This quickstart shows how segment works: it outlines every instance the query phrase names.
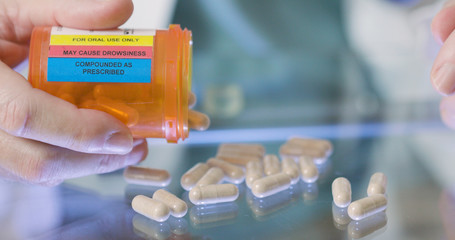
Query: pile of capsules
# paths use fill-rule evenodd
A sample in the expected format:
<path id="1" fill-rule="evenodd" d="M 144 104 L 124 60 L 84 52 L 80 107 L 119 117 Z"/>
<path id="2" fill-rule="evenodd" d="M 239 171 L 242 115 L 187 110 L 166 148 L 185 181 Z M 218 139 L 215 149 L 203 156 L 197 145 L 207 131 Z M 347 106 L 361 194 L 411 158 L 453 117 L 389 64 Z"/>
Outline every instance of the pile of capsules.
<path id="1" fill-rule="evenodd" d="M 291 138 L 281 146 L 279 151 L 282 161 L 274 154 L 265 155 L 264 146 L 257 144 L 221 144 L 215 157 L 203 162 L 198 163 L 186 172 L 180 179 L 181 186 L 189 192 L 189 200 L 196 205 L 211 204 L 236 201 L 240 193 L 236 184 L 240 184 L 244 181 L 255 197 L 262 198 L 284 191 L 301 179 L 305 182 L 312 183 L 318 179 L 319 173 L 316 164 L 324 163 L 333 151 L 333 146 L 329 141 L 317 139 Z M 166 193 L 167 199 L 160 205 L 155 200 L 155 195 L 151 198 L 140 195 L 135 197 L 132 202 L 133 209 L 137 212 L 157 221 L 165 221 L 170 214 L 174 216 L 182 216 L 183 211 L 175 210 L 174 204 L 183 205 L 183 201 L 170 193 Z M 152 169 L 130 166 L 124 171 L 124 177 L 127 182 L 134 184 L 150 185 L 164 187 L 170 183 L 170 174 L 164 170 Z M 185 214 L 187 208 L 185 204 Z"/>
<path id="2" fill-rule="evenodd" d="M 339 209 L 333 209 L 334 215 L 334 220 L 337 224 L 346 226 L 348 224 L 353 226 L 358 225 L 359 221 L 378 215 L 378 219 L 373 219 L 372 223 L 377 222 L 382 223 L 381 219 L 386 217 L 379 214 L 386 210 L 387 204 L 387 198 L 385 194 L 387 182 L 387 178 L 385 174 L 378 171 L 371 176 L 367 190 L 367 197 L 351 202 L 351 185 L 348 179 L 341 177 L 335 179 L 332 184 L 333 203 Z M 350 224 L 351 219 L 356 221 L 354 225 Z M 347 209 L 348 218 L 343 216 Z M 350 232 L 355 233 L 354 229 L 350 229 Z M 379 227 L 386 224 L 379 224 Z"/>

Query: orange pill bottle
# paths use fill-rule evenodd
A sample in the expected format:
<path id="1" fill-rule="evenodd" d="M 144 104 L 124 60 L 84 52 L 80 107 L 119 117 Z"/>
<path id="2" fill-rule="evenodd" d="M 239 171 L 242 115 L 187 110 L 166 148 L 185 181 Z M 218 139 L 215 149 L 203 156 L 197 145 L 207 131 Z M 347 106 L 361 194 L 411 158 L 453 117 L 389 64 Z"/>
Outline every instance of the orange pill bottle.
<path id="1" fill-rule="evenodd" d="M 141 30 L 127 29 L 123 30 L 95 31 L 78 30 L 61 27 L 38 27 L 33 30 L 30 44 L 29 69 L 29 81 L 33 87 L 40 89 L 74 104 L 80 108 L 88 108 L 103 111 L 112 115 L 127 125 L 131 130 L 134 137 L 149 138 L 164 138 L 169 142 L 176 142 L 188 138 L 188 98 L 191 87 L 192 41 L 191 31 L 186 29 L 182 30 L 179 25 L 170 25 L 169 30 Z"/>

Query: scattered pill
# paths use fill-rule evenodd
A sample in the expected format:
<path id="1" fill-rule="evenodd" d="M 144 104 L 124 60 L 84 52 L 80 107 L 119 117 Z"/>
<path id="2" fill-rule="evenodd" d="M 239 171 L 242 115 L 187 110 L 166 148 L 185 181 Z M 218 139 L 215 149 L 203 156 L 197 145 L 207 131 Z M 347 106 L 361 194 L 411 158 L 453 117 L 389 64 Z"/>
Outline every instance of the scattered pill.
<path id="1" fill-rule="evenodd" d="M 367 190 L 367 195 L 370 196 L 374 194 L 385 194 L 386 190 L 387 180 L 387 178 L 385 174 L 381 172 L 376 172 L 378 173 L 375 173 L 371 176 Z"/>
<path id="2" fill-rule="evenodd" d="M 225 180 L 231 182 L 235 184 L 238 184 L 244 181 L 245 177 L 245 174 L 242 168 L 230 163 L 220 159 L 214 158 L 210 158 L 207 162 L 207 164 L 211 167 L 217 167 L 223 170 L 224 174 L 226 178 Z"/>
<path id="3" fill-rule="evenodd" d="M 229 153 L 237 153 L 241 155 L 248 156 L 255 156 L 261 158 L 263 157 L 265 153 L 265 149 L 262 145 L 258 144 L 221 144 L 218 149 L 218 154 Z"/>
<path id="4" fill-rule="evenodd" d="M 209 169 L 210 167 L 205 163 L 198 163 L 190 169 L 181 177 L 181 181 L 180 181 L 182 188 L 183 188 L 188 191 L 192 189 L 201 178 Z"/>
<path id="5" fill-rule="evenodd" d="M 166 206 L 163 202 L 141 195 L 139 195 L 132 199 L 132 206 L 133 210 L 140 214 L 141 214 L 153 220 L 160 222 L 166 221 L 169 218 L 170 214 L 170 210 L 167 205 Z"/>
<path id="6" fill-rule="evenodd" d="M 293 158 L 283 158 L 281 163 L 282 165 L 282 171 L 288 175 L 291 179 L 291 184 L 294 184 L 298 182 L 300 177 L 300 172 L 299 167 L 296 163 Z"/>
<path id="7" fill-rule="evenodd" d="M 295 138 L 288 139 L 287 143 L 298 145 L 305 148 L 316 149 L 323 151 L 326 155 L 326 157 L 330 156 L 332 154 L 333 150 L 333 146 L 331 142 L 323 139 L 319 139 L 299 138 Z"/>
<path id="8" fill-rule="evenodd" d="M 266 174 L 267 176 L 279 173 L 281 170 L 281 168 L 279 160 L 277 156 L 272 154 L 271 154 L 264 156 L 263 163 L 265 176 Z"/>
<path id="9" fill-rule="evenodd" d="M 133 108 L 120 101 L 115 100 L 107 98 L 108 97 L 100 97 L 96 99 L 96 109 L 110 114 L 118 119 L 122 122 L 129 127 L 133 126 L 137 124 L 139 120 L 139 113 Z"/>
<path id="10" fill-rule="evenodd" d="M 196 184 L 196 186 L 200 186 L 198 187 L 205 186 L 215 184 L 217 184 L 223 181 L 224 175 L 224 173 L 220 168 L 216 167 L 211 167 L 201 178 Z"/>
<path id="11" fill-rule="evenodd" d="M 231 163 L 234 164 L 239 165 L 246 166 L 247 163 L 253 161 L 257 161 L 257 162 L 261 161 L 262 157 L 252 156 L 243 155 L 243 154 L 236 152 L 230 152 L 228 153 L 221 153 L 216 155 L 216 158 L 218 158 Z"/>
<path id="12" fill-rule="evenodd" d="M 193 92 L 189 92 L 188 95 L 188 106 L 189 108 L 193 108 L 196 104 L 197 100 L 196 96 Z"/>
<path id="13" fill-rule="evenodd" d="M 160 201 L 167 205 L 170 210 L 170 214 L 175 217 L 180 218 L 184 216 L 187 212 L 188 208 L 186 203 L 184 201 L 177 197 L 173 194 L 163 189 L 158 189 L 160 190 L 155 191 L 152 198 L 156 200 Z"/>
<path id="14" fill-rule="evenodd" d="M 212 204 L 224 202 L 231 202 L 236 200 L 239 196 L 239 192 L 237 186 L 233 184 L 214 184 L 212 185 L 202 186 L 198 186 L 191 189 L 189 193 L 189 198 L 192 203 L 196 205 L 207 204 Z"/>
<path id="15" fill-rule="evenodd" d="M 248 188 L 251 188 L 252 186 L 254 181 L 263 177 L 263 170 L 262 163 L 258 161 L 250 161 L 252 162 L 248 162 L 246 166 L 246 184 Z"/>
<path id="16" fill-rule="evenodd" d="M 354 220 L 360 220 L 382 211 L 386 209 L 387 205 L 387 199 L 384 195 L 380 194 L 374 194 L 376 195 L 369 196 L 353 202 L 349 205 L 348 209 L 348 213 L 350 217 Z"/>
<path id="17" fill-rule="evenodd" d="M 351 193 L 352 195 L 351 189 L 351 185 L 348 179 L 347 179 L 343 177 L 338 177 L 333 181 L 332 186 L 332 191 L 333 201 L 335 205 L 341 208 L 344 208 L 348 206 L 351 202 Z"/>
<path id="18" fill-rule="evenodd" d="M 133 166 L 128 166 L 124 171 L 123 175 L 126 182 L 133 184 L 143 185 L 158 186 L 163 187 L 168 186 L 171 180 L 171 177 L 168 171 L 160 169 L 156 169 L 143 167 Z"/>
<path id="19" fill-rule="evenodd" d="M 318 174 L 319 176 L 318 170 L 315 164 L 314 163 L 312 158 L 306 156 L 302 156 L 299 158 L 301 173 L 302 171 L 301 177 L 304 182 L 310 183 L 315 182 L 318 178 Z"/>
<path id="20" fill-rule="evenodd" d="M 327 158 L 325 152 L 319 149 L 309 148 L 304 148 L 298 145 L 286 143 L 286 144 L 282 145 L 280 148 L 279 152 L 282 157 L 292 157 L 297 158 L 301 156 L 303 156 L 312 157 L 315 161 L 322 162 L 326 160 Z"/>
<path id="21" fill-rule="evenodd" d="M 255 180 L 251 188 L 252 193 L 257 197 L 260 198 L 266 197 L 287 189 L 289 188 L 291 183 L 291 179 L 287 174 L 283 173 L 278 173 L 273 175 L 267 176 L 263 178 Z"/>
<path id="22" fill-rule="evenodd" d="M 193 110 L 189 110 L 188 113 L 188 126 L 192 129 L 199 131 L 203 131 L 207 129 L 210 125 L 210 120 L 208 116 L 204 114 Z"/>

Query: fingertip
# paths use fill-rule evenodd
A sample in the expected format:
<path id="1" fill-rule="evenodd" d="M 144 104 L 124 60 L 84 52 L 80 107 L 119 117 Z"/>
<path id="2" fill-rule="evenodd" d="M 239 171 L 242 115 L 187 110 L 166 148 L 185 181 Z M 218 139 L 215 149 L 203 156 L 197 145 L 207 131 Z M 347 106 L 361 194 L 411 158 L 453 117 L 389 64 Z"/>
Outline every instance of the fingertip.
<path id="1" fill-rule="evenodd" d="M 433 19 L 431 25 L 431 30 L 435 39 L 438 43 L 442 45 L 446 40 L 449 36 L 451 32 L 455 29 L 455 1 L 451 1 L 444 5 L 444 7 L 436 15 Z"/>
<path id="2" fill-rule="evenodd" d="M 148 154 L 148 145 L 145 139 L 135 139 L 135 146 L 128 157 L 126 164 L 128 166 L 137 164 L 145 160 Z"/>
<path id="3" fill-rule="evenodd" d="M 445 124 L 445 125 L 453 129 L 455 129 L 455 104 L 454 97 L 446 97 L 441 101 L 440 106 L 441 119 Z"/>

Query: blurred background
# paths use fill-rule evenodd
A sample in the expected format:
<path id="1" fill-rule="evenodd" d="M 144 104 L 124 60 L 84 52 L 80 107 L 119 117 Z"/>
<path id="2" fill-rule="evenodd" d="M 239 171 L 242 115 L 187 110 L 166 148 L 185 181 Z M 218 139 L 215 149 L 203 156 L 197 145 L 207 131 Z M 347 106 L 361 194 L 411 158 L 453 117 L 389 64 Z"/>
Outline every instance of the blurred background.
<path id="1" fill-rule="evenodd" d="M 289 239 L 307 237 L 311 239 L 352 239 L 352 235 L 334 223 L 331 201 L 330 184 L 335 177 L 344 176 L 352 181 L 354 198 L 362 198 L 372 172 L 383 171 L 389 176 L 389 205 L 385 222 L 380 224 L 381 231 L 363 239 L 455 239 L 450 230 L 455 226 L 453 215 L 455 207 L 453 195 L 455 176 L 452 172 L 453 164 L 455 133 L 444 126 L 439 119 L 439 96 L 432 87 L 429 79 L 432 62 L 439 49 L 431 34 L 430 26 L 432 18 L 442 6 L 443 0 L 252 0 L 248 1 L 232 0 L 135 0 L 135 13 L 123 27 L 146 28 L 167 28 L 169 23 L 177 23 L 193 31 L 193 75 L 192 88 L 198 99 L 196 109 L 209 115 L 213 123 L 207 132 L 191 132 L 189 140 L 177 145 L 165 144 L 160 140 L 148 139 L 150 154 L 141 165 L 169 170 L 174 177 L 168 190 L 184 198 L 185 193 L 179 185 L 179 176 L 193 165 L 215 155 L 217 144 L 225 142 L 252 142 L 264 144 L 269 154 L 277 154 L 280 145 L 291 136 L 303 136 L 329 139 L 335 144 L 334 154 L 326 166 L 319 166 L 324 175 L 316 186 L 307 186 L 302 183 L 290 190 L 283 199 L 272 199 L 270 204 L 253 199 L 246 190 L 235 205 L 219 207 L 230 210 L 231 221 L 206 226 L 195 220 L 198 216 L 223 215 L 223 211 L 194 208 L 182 222 L 165 224 L 151 223 L 134 216 L 128 205 L 132 193 L 151 194 L 153 190 L 126 185 L 120 172 L 69 180 L 57 188 L 43 188 L 6 183 L 0 197 L 1 239 L 21 239 L 38 236 L 42 239 L 83 239 L 147 238 L 147 231 L 138 234 L 137 225 L 144 225 L 153 240 L 175 236 L 169 232 L 173 225 L 187 226 L 183 239 Z M 273 215 L 256 210 L 267 210 L 271 205 Z"/>

